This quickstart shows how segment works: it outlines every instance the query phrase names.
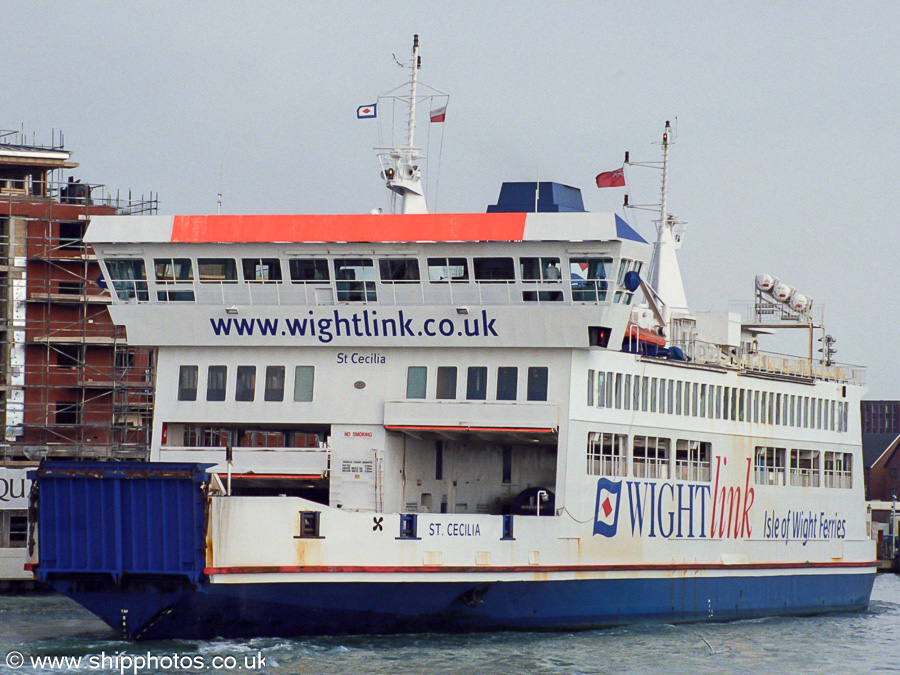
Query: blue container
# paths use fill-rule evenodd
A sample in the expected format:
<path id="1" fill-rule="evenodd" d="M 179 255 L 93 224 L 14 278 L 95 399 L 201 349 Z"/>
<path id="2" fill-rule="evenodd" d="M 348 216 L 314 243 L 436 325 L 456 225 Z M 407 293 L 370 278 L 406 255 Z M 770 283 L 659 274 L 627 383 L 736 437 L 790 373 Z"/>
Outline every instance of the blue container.
<path id="1" fill-rule="evenodd" d="M 70 461 L 44 461 L 38 469 L 28 474 L 38 487 L 37 512 L 39 550 L 38 579 L 46 581 L 51 577 L 87 574 L 108 574 L 117 580 L 126 575 L 141 574 L 186 576 L 194 584 L 203 572 L 205 560 L 204 531 L 204 496 L 202 487 L 207 477 L 205 471 L 212 464 L 78 462 Z"/>

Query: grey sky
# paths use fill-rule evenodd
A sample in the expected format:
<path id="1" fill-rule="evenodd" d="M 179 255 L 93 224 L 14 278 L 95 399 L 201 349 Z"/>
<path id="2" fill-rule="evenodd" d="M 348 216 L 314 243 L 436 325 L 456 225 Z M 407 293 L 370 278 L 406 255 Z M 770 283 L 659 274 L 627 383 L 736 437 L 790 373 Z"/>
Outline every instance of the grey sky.
<path id="1" fill-rule="evenodd" d="M 407 58 L 413 33 L 420 33 L 424 81 L 451 94 L 441 153 L 438 210 L 481 211 L 495 200 L 502 180 L 555 180 L 582 188 L 588 210 L 620 210 L 623 189 L 598 190 L 591 185 L 596 172 L 620 167 L 625 149 L 636 159 L 656 160 L 663 122 L 678 119 L 678 137 L 672 151 L 670 210 L 689 223 L 681 257 L 688 300 L 694 310 L 727 309 L 729 301 L 751 302 L 753 275 L 768 271 L 824 305 L 828 329 L 838 340 L 838 360 L 869 366 L 870 398 L 900 398 L 897 347 L 898 250 L 896 177 L 900 155 L 900 4 L 893 2 L 415 2 L 158 2 L 154 3 L 88 2 L 6 2 L 2 11 L 0 128 L 35 131 L 39 142 L 61 127 L 83 181 L 160 194 L 162 213 L 212 213 L 221 184 L 227 213 L 362 212 L 387 204 L 374 152 L 377 122 L 355 120 L 355 110 L 406 79 L 390 55 Z M 632 169 L 627 172 L 632 203 L 658 201 L 657 173 Z M 631 214 L 645 238 L 653 235 L 648 216 Z M 429 153 L 434 161 L 438 144 L 434 129 Z"/>

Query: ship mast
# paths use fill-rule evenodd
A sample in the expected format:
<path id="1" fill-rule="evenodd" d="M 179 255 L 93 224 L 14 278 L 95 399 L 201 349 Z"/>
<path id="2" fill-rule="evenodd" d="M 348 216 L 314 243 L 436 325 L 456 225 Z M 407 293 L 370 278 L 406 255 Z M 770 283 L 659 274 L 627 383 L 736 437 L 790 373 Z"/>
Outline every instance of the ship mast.
<path id="1" fill-rule="evenodd" d="M 418 160 L 423 159 L 419 152 L 420 148 L 415 147 L 414 140 L 418 72 L 421 66 L 419 52 L 418 35 L 415 35 L 412 52 L 411 73 L 409 88 L 407 134 L 406 145 L 387 149 L 389 161 L 385 162 L 388 166 L 382 173 L 386 182 L 386 187 L 398 195 L 401 199 L 400 212 L 406 214 L 416 214 L 427 213 L 427 208 Z"/>

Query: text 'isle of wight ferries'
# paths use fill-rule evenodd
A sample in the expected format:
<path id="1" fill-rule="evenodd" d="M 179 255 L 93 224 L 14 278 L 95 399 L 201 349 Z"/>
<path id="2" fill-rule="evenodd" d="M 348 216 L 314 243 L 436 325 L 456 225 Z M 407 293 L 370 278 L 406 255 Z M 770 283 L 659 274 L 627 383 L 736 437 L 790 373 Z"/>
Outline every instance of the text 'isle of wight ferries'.
<path id="1" fill-rule="evenodd" d="M 316 316 L 315 310 L 309 310 L 309 317 L 255 318 L 209 318 L 214 336 L 286 336 L 311 339 L 326 344 L 340 337 L 427 338 L 466 337 L 499 337 L 496 326 L 497 318 L 490 318 L 486 310 L 482 310 L 481 317 L 454 318 L 429 318 L 421 321 L 405 316 L 403 310 L 399 310 L 391 316 L 378 316 L 377 310 L 366 310 L 348 313 L 335 310 L 328 316 Z"/>

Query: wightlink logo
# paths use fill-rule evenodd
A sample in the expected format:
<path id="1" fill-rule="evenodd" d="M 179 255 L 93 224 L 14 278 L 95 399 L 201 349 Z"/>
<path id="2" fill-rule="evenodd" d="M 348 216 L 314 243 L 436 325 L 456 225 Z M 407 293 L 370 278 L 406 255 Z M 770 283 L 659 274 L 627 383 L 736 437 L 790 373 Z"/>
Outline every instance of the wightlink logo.
<path id="1" fill-rule="evenodd" d="M 319 316 L 311 309 L 308 317 L 256 318 L 209 318 L 213 335 L 219 337 L 243 336 L 250 337 L 290 337 L 315 340 L 324 344 L 330 343 L 336 338 L 348 337 L 361 338 L 433 338 L 462 337 L 466 338 L 483 337 L 499 337 L 495 318 L 491 318 L 486 310 L 482 310 L 480 317 L 452 318 L 416 320 L 405 315 L 402 309 L 391 315 L 378 315 L 377 310 L 365 310 L 348 313 L 336 310 L 324 316 Z"/>
<path id="2" fill-rule="evenodd" d="M 727 458 L 716 457 L 713 485 L 637 480 L 612 480 L 600 477 L 597 486 L 593 534 L 611 538 L 618 533 L 620 514 L 626 514 L 632 535 L 665 538 L 726 538 L 743 539 L 751 536 L 751 512 L 755 498 L 755 490 L 751 485 L 751 467 L 749 458 L 739 483 L 726 482 L 722 469 L 727 465 Z"/>

